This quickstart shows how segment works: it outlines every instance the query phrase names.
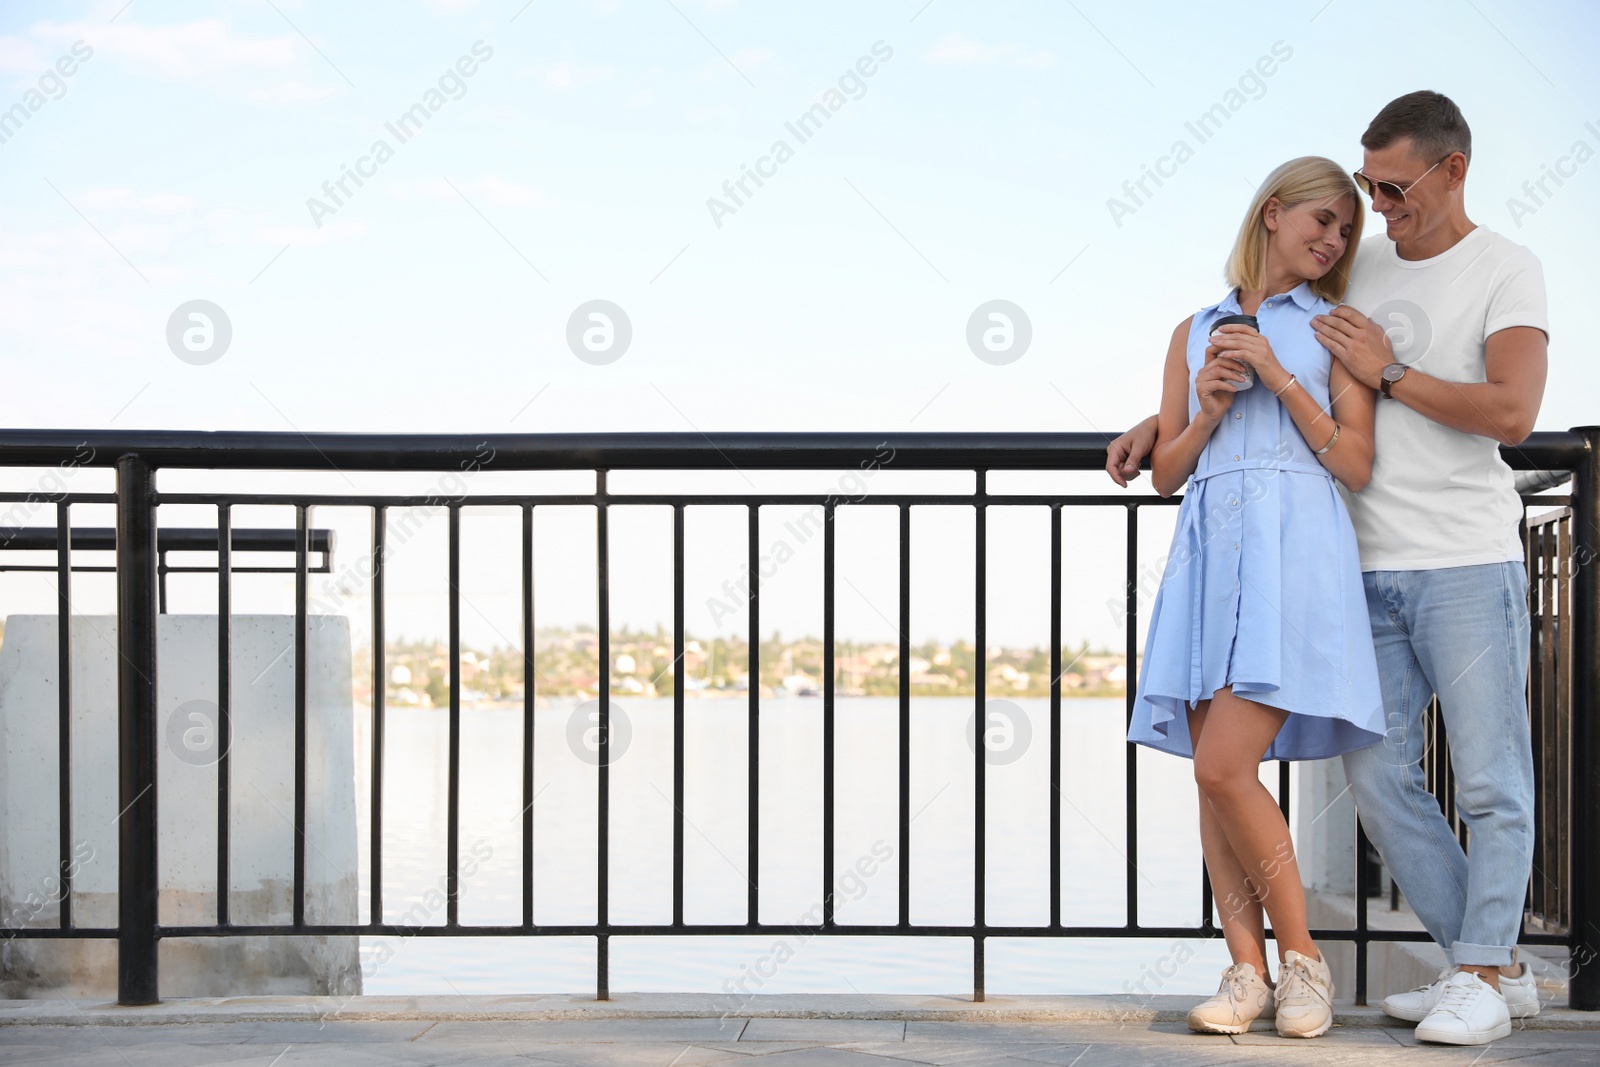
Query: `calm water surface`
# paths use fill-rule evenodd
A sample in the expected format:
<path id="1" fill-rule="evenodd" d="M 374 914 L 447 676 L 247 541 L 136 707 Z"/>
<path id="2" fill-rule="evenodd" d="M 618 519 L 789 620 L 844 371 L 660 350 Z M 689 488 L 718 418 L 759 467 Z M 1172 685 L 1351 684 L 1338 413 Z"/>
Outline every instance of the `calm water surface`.
<path id="1" fill-rule="evenodd" d="M 611 940 L 611 989 L 729 992 L 734 982 L 753 992 L 971 993 L 970 938 L 845 938 L 792 935 L 781 938 L 660 937 Z M 1123 700 L 1079 699 L 1062 704 L 1062 919 L 1066 924 L 1119 925 L 1125 921 Z M 973 920 L 974 802 L 970 698 L 920 698 L 912 701 L 910 903 L 912 923 L 969 923 Z M 841 923 L 891 923 L 898 912 L 896 698 L 839 698 L 836 713 L 836 915 Z M 747 706 L 744 700 L 699 699 L 687 701 L 684 916 L 687 923 L 744 922 L 747 890 Z M 781 698 L 762 701 L 759 793 L 761 920 L 798 923 L 822 900 L 822 705 L 818 699 Z M 631 736 L 615 730 L 611 778 L 610 919 L 622 923 L 668 923 L 672 914 L 672 700 L 618 698 Z M 999 924 L 1045 924 L 1049 915 L 1049 717 L 1046 699 L 1016 699 L 1019 722 L 991 719 L 987 793 L 987 920 Z M 571 700 L 535 712 L 534 918 L 540 923 L 587 923 L 597 915 L 597 774 L 586 720 Z M 521 922 L 521 708 L 493 706 L 462 711 L 461 856 L 479 859 L 477 870 L 462 879 L 461 920 L 465 925 Z M 367 994 L 582 992 L 595 988 L 594 939 L 365 938 L 362 945 Z M 436 710 L 390 709 L 387 722 L 384 852 L 386 920 L 443 923 L 443 909 L 428 906 L 444 883 L 448 715 Z M 1086 993 L 1120 991 L 1156 964 L 1193 956 L 1161 992 L 1210 992 L 1228 958 L 1220 941 L 1196 941 L 1177 952 L 1171 940 L 1077 940 L 1031 938 L 987 940 L 987 988 L 994 993 Z M 1141 924 L 1194 924 L 1201 918 L 1196 802 L 1188 761 L 1140 750 L 1137 878 Z M 368 870 L 367 715 L 356 709 L 362 879 Z"/>

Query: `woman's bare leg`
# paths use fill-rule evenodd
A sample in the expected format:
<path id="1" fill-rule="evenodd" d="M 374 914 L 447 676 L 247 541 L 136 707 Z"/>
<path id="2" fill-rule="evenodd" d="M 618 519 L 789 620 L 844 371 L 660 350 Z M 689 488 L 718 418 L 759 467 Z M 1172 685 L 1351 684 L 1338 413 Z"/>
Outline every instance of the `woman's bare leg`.
<path id="1" fill-rule="evenodd" d="M 1233 962 L 1251 964 L 1263 980 L 1269 980 L 1270 972 L 1267 966 L 1262 906 L 1227 838 L 1204 790 L 1199 792 L 1199 819 L 1202 848 L 1223 933 Z M 1201 701 L 1187 714 L 1191 740 L 1197 747 L 1204 730 L 1210 701 Z"/>
<path id="2" fill-rule="evenodd" d="M 1202 732 L 1194 744 L 1196 781 L 1245 878 L 1270 918 L 1280 955 L 1292 949 L 1316 960 L 1321 957 L 1308 931 L 1304 893 L 1287 824 L 1275 799 L 1258 778 L 1261 758 L 1288 717 L 1286 712 L 1235 696 L 1229 687 L 1215 693 L 1206 712 Z"/>

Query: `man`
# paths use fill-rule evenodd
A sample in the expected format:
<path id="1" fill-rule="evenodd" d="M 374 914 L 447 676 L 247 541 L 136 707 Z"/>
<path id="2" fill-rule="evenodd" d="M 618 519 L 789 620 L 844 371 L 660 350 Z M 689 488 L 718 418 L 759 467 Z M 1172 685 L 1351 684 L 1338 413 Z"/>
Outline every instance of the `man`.
<path id="1" fill-rule="evenodd" d="M 1418 1039 L 1451 1044 L 1482 1044 L 1510 1033 L 1510 1018 L 1535 1015 L 1540 1007 L 1530 970 L 1514 958 L 1533 849 L 1533 771 L 1525 692 L 1529 636 L 1526 579 L 1517 527 L 1523 508 L 1498 445 L 1519 445 L 1533 429 L 1546 380 L 1548 331 L 1542 269 L 1533 253 L 1467 219 L 1463 188 L 1471 154 L 1470 131 L 1453 101 L 1424 90 L 1398 98 L 1382 109 L 1362 136 L 1363 166 L 1354 176 L 1388 229 L 1363 240 L 1354 261 L 1347 303 L 1312 321 L 1320 341 L 1360 381 L 1381 391 L 1375 422 L 1376 458 L 1370 484 L 1345 498 L 1356 530 L 1389 730 L 1383 743 L 1346 754 L 1344 764 L 1363 824 L 1428 932 L 1451 963 L 1431 985 L 1385 999 L 1385 1012 L 1418 1023 Z M 1471 830 L 1469 858 L 1425 788 L 1421 714 L 1436 692 L 1445 718 L 1460 813 Z M 1155 443 L 1154 417 L 1108 445 L 1107 474 L 1124 487 Z"/>

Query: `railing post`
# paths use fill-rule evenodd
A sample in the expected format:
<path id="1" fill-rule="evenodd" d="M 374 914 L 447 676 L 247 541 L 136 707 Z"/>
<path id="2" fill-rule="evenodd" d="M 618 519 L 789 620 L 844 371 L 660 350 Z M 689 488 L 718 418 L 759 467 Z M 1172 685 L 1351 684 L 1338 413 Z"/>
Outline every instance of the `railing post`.
<path id="1" fill-rule="evenodd" d="M 1569 985 L 1569 1006 L 1581 1010 L 1600 1010 L 1600 426 L 1573 428 L 1588 444 L 1587 458 L 1572 474 L 1573 537 L 1571 585 L 1573 627 L 1571 785 L 1571 949 L 1572 973 Z"/>
<path id="2" fill-rule="evenodd" d="M 157 763 L 157 612 L 156 608 L 157 566 L 153 470 L 140 456 L 129 454 L 117 459 L 117 503 L 116 572 L 118 588 L 119 830 L 118 1004 L 145 1005 L 159 1001 L 157 926 L 158 917 L 156 773 Z"/>

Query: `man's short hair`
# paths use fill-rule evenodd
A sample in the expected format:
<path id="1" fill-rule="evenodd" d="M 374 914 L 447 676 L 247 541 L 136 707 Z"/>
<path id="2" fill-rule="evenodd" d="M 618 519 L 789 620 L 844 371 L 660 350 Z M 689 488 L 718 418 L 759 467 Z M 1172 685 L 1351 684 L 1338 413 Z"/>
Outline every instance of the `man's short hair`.
<path id="1" fill-rule="evenodd" d="M 1418 158 L 1433 162 L 1459 150 L 1471 162 L 1471 131 L 1455 102 L 1442 94 L 1424 90 L 1404 95 L 1388 103 L 1371 122 L 1360 140 L 1363 148 L 1380 151 L 1400 138 L 1411 138 L 1413 152 Z"/>

